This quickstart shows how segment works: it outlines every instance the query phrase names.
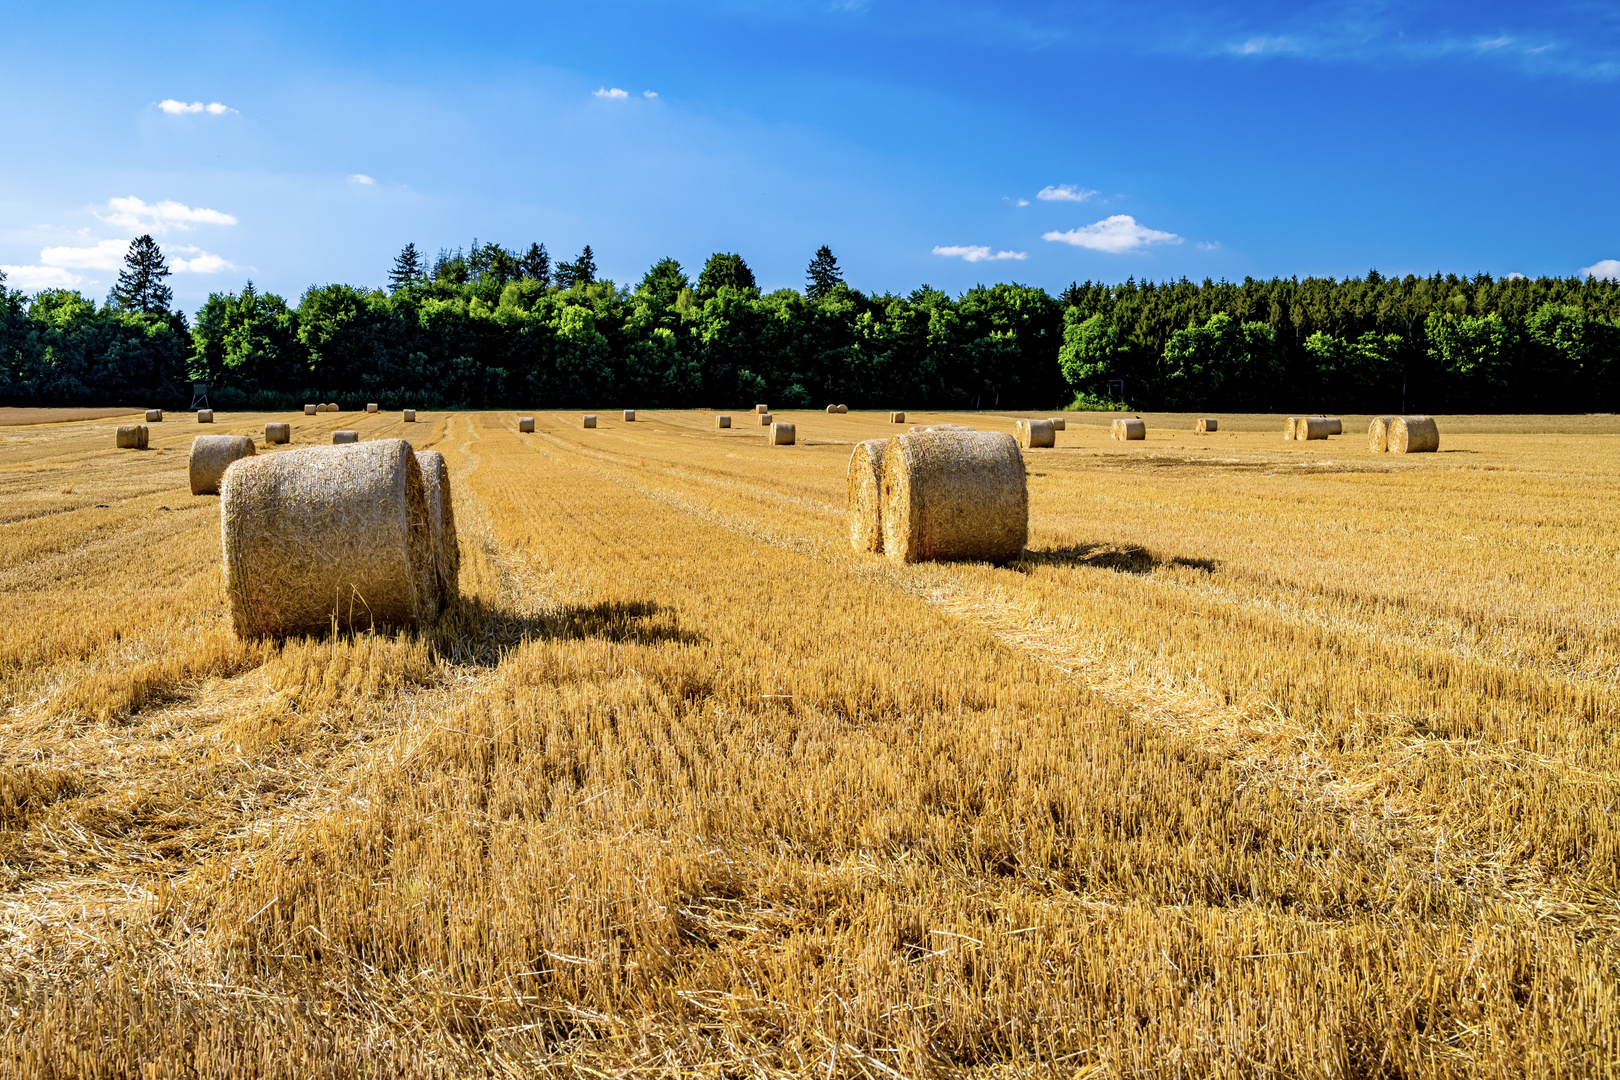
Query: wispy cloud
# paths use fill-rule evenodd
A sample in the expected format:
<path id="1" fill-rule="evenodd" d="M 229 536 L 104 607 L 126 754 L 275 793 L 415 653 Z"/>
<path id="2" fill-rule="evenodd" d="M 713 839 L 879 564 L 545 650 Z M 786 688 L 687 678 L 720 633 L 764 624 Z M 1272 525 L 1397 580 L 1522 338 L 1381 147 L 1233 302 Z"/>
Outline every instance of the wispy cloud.
<path id="1" fill-rule="evenodd" d="M 609 88 L 603 87 L 593 92 L 593 96 L 601 98 L 617 100 L 629 98 L 628 92 L 619 88 Z"/>
<path id="2" fill-rule="evenodd" d="M 656 91 L 648 90 L 643 90 L 643 96 L 648 99 L 655 99 L 659 96 Z"/>
<path id="3" fill-rule="evenodd" d="M 221 225 L 236 225 L 238 220 L 233 216 L 207 208 L 194 208 L 172 200 L 165 200 L 149 205 L 137 196 L 109 199 L 109 213 L 103 214 L 97 211 L 97 216 L 110 224 L 126 229 L 160 234 L 169 230 L 186 231 L 198 224 Z"/>
<path id="4" fill-rule="evenodd" d="M 1175 234 L 1151 229 L 1141 225 L 1130 215 L 1114 215 L 1092 224 L 1062 232 L 1052 231 L 1043 234 L 1043 239 L 1107 253 L 1124 253 L 1155 244 L 1182 244 L 1183 238 Z"/>
<path id="5" fill-rule="evenodd" d="M 1582 275 L 1591 278 L 1620 280 L 1620 260 L 1614 259 L 1605 259 L 1597 262 L 1590 266 L 1581 268 Z"/>
<path id="6" fill-rule="evenodd" d="M 84 276 L 59 267 L 28 265 L 0 265 L 0 270 L 6 274 L 6 287 L 30 291 L 57 288 L 75 288 L 84 281 Z"/>
<path id="7" fill-rule="evenodd" d="M 375 186 L 376 180 L 370 176 L 362 173 L 351 174 L 348 178 L 351 182 L 365 186 Z"/>
<path id="8" fill-rule="evenodd" d="M 1230 51 L 1238 55 L 1248 56 L 1284 53 L 1296 53 L 1301 51 L 1301 47 L 1294 39 L 1284 36 L 1258 36 L 1228 47 Z"/>
<path id="9" fill-rule="evenodd" d="M 935 246 L 932 250 L 932 254 L 948 257 L 959 257 L 970 264 L 985 261 L 1022 260 L 1027 259 L 1029 253 L 1006 250 L 992 253 L 991 246 Z"/>
<path id="10" fill-rule="evenodd" d="M 1072 202 L 1083 202 L 1098 194 L 1096 190 L 1086 189 L 1067 184 L 1060 185 L 1049 185 L 1036 193 L 1036 198 L 1045 201 Z"/>
<path id="11" fill-rule="evenodd" d="M 101 241 L 89 247 L 53 246 L 41 249 L 40 262 L 46 266 L 62 268 L 116 271 L 121 265 L 130 245 L 130 241 L 126 239 L 111 239 Z"/>
<path id="12" fill-rule="evenodd" d="M 158 107 L 164 112 L 172 115 L 206 113 L 212 115 L 222 115 L 229 112 L 238 111 L 219 102 L 212 102 L 205 105 L 200 101 L 189 103 L 173 99 L 166 99 L 158 103 Z"/>
<path id="13" fill-rule="evenodd" d="M 1201 241 L 1195 244 L 1195 249 L 1209 251 L 1218 250 L 1222 247 L 1218 241 Z"/>

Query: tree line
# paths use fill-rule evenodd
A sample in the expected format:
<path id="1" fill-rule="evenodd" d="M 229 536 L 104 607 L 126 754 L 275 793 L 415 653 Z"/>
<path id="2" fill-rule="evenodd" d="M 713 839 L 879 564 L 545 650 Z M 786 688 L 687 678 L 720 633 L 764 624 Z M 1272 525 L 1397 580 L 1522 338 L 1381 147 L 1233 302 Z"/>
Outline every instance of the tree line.
<path id="1" fill-rule="evenodd" d="M 1059 295 L 1012 283 L 975 287 L 954 297 L 925 285 L 906 294 L 866 294 L 847 285 L 831 251 L 822 246 L 807 267 L 805 288 L 762 292 L 741 255 L 717 252 L 694 280 L 674 258 L 659 260 L 633 285 L 602 280 L 589 245 L 575 259 L 554 261 L 542 243 L 516 250 L 485 242 L 428 257 L 410 243 L 394 261 L 386 288 L 312 285 L 294 305 L 249 283 L 239 292 L 211 294 L 191 323 L 172 308 L 162 253 L 150 236 L 133 243 L 118 283 L 102 305 L 72 290 L 46 290 L 29 297 L 0 285 L 0 404 L 185 406 L 192 381 L 207 382 L 217 409 L 285 410 L 311 400 L 376 401 L 386 407 L 735 406 L 765 399 L 782 408 L 818 407 L 834 401 L 860 407 L 1047 409 L 1059 407 L 1245 411 L 1615 411 L 1620 402 L 1620 283 L 1610 280 L 1443 275 L 1188 282 L 1075 283 Z"/>

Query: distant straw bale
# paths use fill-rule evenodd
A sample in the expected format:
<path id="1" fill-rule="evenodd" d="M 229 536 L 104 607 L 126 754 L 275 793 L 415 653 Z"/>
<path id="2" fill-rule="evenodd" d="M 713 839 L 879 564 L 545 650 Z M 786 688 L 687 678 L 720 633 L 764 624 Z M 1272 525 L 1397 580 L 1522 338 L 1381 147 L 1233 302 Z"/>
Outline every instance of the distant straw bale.
<path id="1" fill-rule="evenodd" d="M 535 429 L 535 422 L 532 416 L 518 417 L 518 429 L 520 433 L 532 433 Z"/>
<path id="2" fill-rule="evenodd" d="M 352 444 L 360 442 L 359 431 L 346 429 L 333 431 L 331 440 L 333 445 L 346 444 Z"/>
<path id="3" fill-rule="evenodd" d="M 1342 418 L 1338 417 L 1321 417 L 1328 422 L 1329 428 L 1329 435 L 1342 435 L 1343 431 L 1342 422 Z"/>
<path id="4" fill-rule="evenodd" d="M 883 552 L 882 511 L 882 469 L 887 439 L 875 439 L 859 442 L 855 445 L 848 467 L 846 482 L 846 516 L 851 544 L 856 551 L 879 553 Z"/>
<path id="5" fill-rule="evenodd" d="M 188 467 L 191 493 L 195 495 L 219 494 L 221 481 L 228 468 L 236 461 L 256 454 L 256 448 L 251 438 L 235 435 L 211 435 L 195 437 L 190 451 Z"/>
<path id="6" fill-rule="evenodd" d="M 447 465 L 441 452 L 424 450 L 415 453 L 421 471 L 432 539 L 438 589 L 439 606 L 441 611 L 455 602 L 459 595 L 459 544 L 451 495 L 450 479 Z"/>
<path id="7" fill-rule="evenodd" d="M 826 406 L 825 411 L 828 414 L 835 414 L 839 411 L 837 405 L 831 404 Z"/>
<path id="8" fill-rule="evenodd" d="M 1375 416 L 1370 424 L 1368 435 L 1369 451 L 1381 453 L 1388 451 L 1388 426 L 1396 418 L 1392 415 Z"/>
<path id="9" fill-rule="evenodd" d="M 753 411 L 757 414 L 769 414 L 769 407 L 765 404 L 756 404 Z"/>
<path id="10" fill-rule="evenodd" d="M 305 404 L 303 410 L 305 415 L 316 415 L 320 408 L 319 404 Z"/>
<path id="11" fill-rule="evenodd" d="M 890 413 L 890 422 L 895 423 L 906 423 L 906 414 L 902 411 L 896 411 Z"/>
<path id="12" fill-rule="evenodd" d="M 328 403 L 327 411 L 335 413 L 341 411 L 339 404 L 335 402 Z"/>
<path id="13" fill-rule="evenodd" d="M 379 410 L 379 405 L 376 403 L 367 403 L 364 410 L 368 413 L 377 413 Z"/>
<path id="14" fill-rule="evenodd" d="M 1139 418 L 1129 418 L 1116 421 L 1118 425 L 1117 433 L 1114 437 L 1123 441 L 1138 441 L 1145 440 L 1146 428 L 1145 422 Z"/>
<path id="15" fill-rule="evenodd" d="M 850 411 L 846 404 L 841 404 L 836 407 L 836 411 L 840 414 L 846 414 Z"/>
<path id="16" fill-rule="evenodd" d="M 1195 431 L 1199 433 L 1215 433 L 1218 429 L 1218 420 L 1214 418 L 1200 418 L 1195 425 Z"/>
<path id="17" fill-rule="evenodd" d="M 222 503 L 222 534 L 227 603 L 236 634 L 246 637 L 325 633 L 335 623 L 340 632 L 390 626 L 414 627 L 434 620 L 438 609 L 438 576 L 425 485 L 418 459 L 404 439 L 368 442 L 352 449 L 321 447 L 292 450 L 246 461 L 226 474 Z"/>
<path id="18" fill-rule="evenodd" d="M 1430 415 L 1395 416 L 1388 425 L 1388 450 L 1392 453 L 1412 453 L 1435 452 L 1439 446 L 1439 433 L 1437 423 Z"/>
<path id="19" fill-rule="evenodd" d="M 1302 417 L 1297 420 L 1294 430 L 1294 439 L 1299 441 L 1326 440 L 1332 433 L 1332 424 L 1328 418 L 1320 417 Z"/>
<path id="20" fill-rule="evenodd" d="M 1050 448 L 1055 446 L 1055 430 L 1049 420 L 1035 420 L 1021 419 L 1016 422 L 1017 441 L 1020 448 Z"/>
<path id="21" fill-rule="evenodd" d="M 767 412 L 768 413 L 759 413 L 757 414 L 758 421 L 761 426 L 768 426 L 774 422 L 771 414 Z"/>
<path id="22" fill-rule="evenodd" d="M 265 425 L 265 444 L 286 444 L 290 442 L 291 427 L 289 423 L 281 422 L 270 422 Z"/>
<path id="23" fill-rule="evenodd" d="M 938 430 L 894 436 L 886 444 L 882 467 L 882 507 L 883 551 L 893 560 L 904 564 L 922 561 L 983 561 L 1001 563 L 1020 557 L 1028 534 L 1028 492 L 1023 456 L 1014 437 L 1004 433 L 957 430 Z"/>
<path id="24" fill-rule="evenodd" d="M 795 424 L 790 422 L 773 421 L 770 426 L 769 440 L 771 445 L 794 445 L 796 441 L 796 433 Z"/>
<path id="25" fill-rule="evenodd" d="M 163 410 L 145 410 L 145 421 L 148 423 L 159 423 L 163 421 Z"/>
<path id="26" fill-rule="evenodd" d="M 121 425 L 116 428 L 115 441 L 116 448 L 143 450 L 148 448 L 148 428 L 144 425 Z"/>
<path id="27" fill-rule="evenodd" d="M 416 422 L 416 411 L 413 409 L 404 409 L 402 417 L 402 422 L 411 423 Z"/>
<path id="28" fill-rule="evenodd" d="M 729 429 L 732 425 L 732 419 L 730 415 L 726 414 L 720 414 L 715 417 L 715 425 L 717 429 Z"/>
<path id="29" fill-rule="evenodd" d="M 636 420 L 636 414 L 634 409 L 625 409 L 623 412 L 623 421 L 632 422 Z"/>
<path id="30" fill-rule="evenodd" d="M 1286 441 L 1291 441 L 1296 438 L 1297 426 L 1299 423 L 1300 417 L 1286 417 L 1283 438 Z"/>
<path id="31" fill-rule="evenodd" d="M 196 414 L 198 424 L 210 424 L 214 422 L 214 414 L 212 409 L 199 409 Z"/>
<path id="32" fill-rule="evenodd" d="M 593 429 L 597 427 L 597 418 L 596 414 L 582 414 L 582 428 Z"/>
<path id="33" fill-rule="evenodd" d="M 1055 431 L 1066 431 L 1066 418 L 1062 417 L 1051 417 L 1047 419 Z"/>

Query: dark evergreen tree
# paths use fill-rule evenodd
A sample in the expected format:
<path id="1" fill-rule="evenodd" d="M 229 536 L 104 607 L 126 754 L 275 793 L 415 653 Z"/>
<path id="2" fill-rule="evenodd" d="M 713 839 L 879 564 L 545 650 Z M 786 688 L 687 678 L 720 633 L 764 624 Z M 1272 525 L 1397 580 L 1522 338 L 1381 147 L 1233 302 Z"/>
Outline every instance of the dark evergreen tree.
<path id="1" fill-rule="evenodd" d="M 520 261 L 521 273 L 524 278 L 536 280 L 543 286 L 549 287 L 552 278 L 551 261 L 544 244 L 532 243 L 528 251 Z"/>
<path id="2" fill-rule="evenodd" d="M 424 269 L 422 257 L 413 242 L 409 242 L 397 257 L 389 276 L 391 290 L 396 292 L 401 288 L 414 284 L 422 278 Z"/>
<path id="3" fill-rule="evenodd" d="M 843 277 L 837 265 L 836 259 L 828 246 L 824 245 L 819 248 L 807 269 L 807 279 L 806 296 L 813 301 L 820 299 L 843 283 Z"/>
<path id="4" fill-rule="evenodd" d="M 111 293 L 112 300 L 120 309 L 150 314 L 167 314 L 172 301 L 172 291 L 162 280 L 171 274 L 155 241 L 148 233 L 133 241 L 125 257 L 125 264 Z"/>
<path id="5" fill-rule="evenodd" d="M 572 262 L 561 262 L 557 264 L 555 273 L 557 284 L 565 288 L 571 288 L 575 285 L 588 285 L 595 282 L 597 269 L 591 247 L 587 243 L 577 259 Z"/>
<path id="6" fill-rule="evenodd" d="M 706 299 L 717 294 L 720 289 L 729 287 L 743 292 L 758 289 L 752 272 L 740 255 L 729 253 L 715 253 L 709 258 L 700 274 L 698 286 L 699 295 Z"/>

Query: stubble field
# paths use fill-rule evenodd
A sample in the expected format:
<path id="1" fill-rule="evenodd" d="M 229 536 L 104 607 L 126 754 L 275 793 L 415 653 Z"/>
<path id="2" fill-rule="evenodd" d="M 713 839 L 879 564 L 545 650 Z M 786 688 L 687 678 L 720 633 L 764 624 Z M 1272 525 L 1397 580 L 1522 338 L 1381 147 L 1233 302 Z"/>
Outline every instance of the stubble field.
<path id="1" fill-rule="evenodd" d="M 850 551 L 844 532 L 845 467 L 853 442 L 905 430 L 874 414 L 797 413 L 799 445 L 770 448 L 747 412 L 716 432 L 710 412 L 644 412 L 627 424 L 612 410 L 584 431 L 577 413 L 536 413 L 536 433 L 518 434 L 515 414 L 221 415 L 211 429 L 171 414 L 145 453 L 112 449 L 115 418 L 0 427 L 0 1072 L 30 1076 L 669 1075 L 1604 1076 L 1620 1066 L 1620 421 L 1605 418 L 1443 418 L 1440 454 L 1370 455 L 1360 417 L 1329 443 L 1283 443 L 1279 418 L 1232 418 L 1232 431 L 1197 437 L 1189 417 L 1152 417 L 1146 443 L 1111 443 L 1105 415 L 1072 417 L 1055 450 L 1027 450 L 1032 534 L 1019 564 L 901 566 Z M 265 420 L 291 420 L 296 447 L 346 427 L 443 451 L 453 478 L 465 599 L 432 631 L 265 644 L 234 639 L 222 605 L 218 498 L 188 495 L 185 450 L 198 432 L 260 434 Z M 1012 431 L 1014 416 L 912 414 L 907 419 Z"/>

